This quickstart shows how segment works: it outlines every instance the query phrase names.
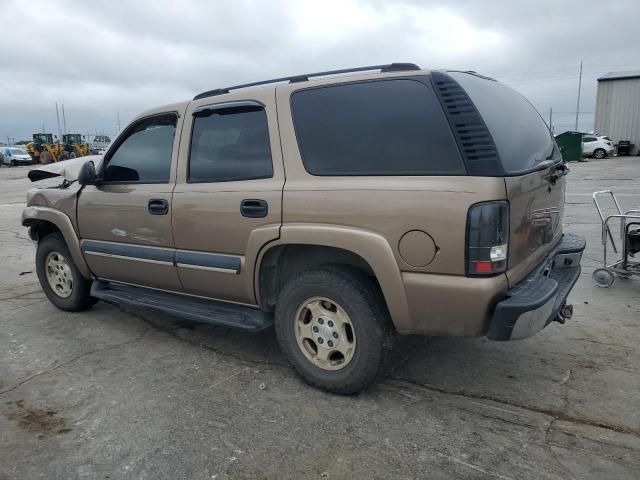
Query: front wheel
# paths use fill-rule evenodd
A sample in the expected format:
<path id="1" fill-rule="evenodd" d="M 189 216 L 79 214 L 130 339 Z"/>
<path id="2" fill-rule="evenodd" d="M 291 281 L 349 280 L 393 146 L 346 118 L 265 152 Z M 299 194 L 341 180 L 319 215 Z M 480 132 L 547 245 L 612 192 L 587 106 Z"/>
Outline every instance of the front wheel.
<path id="1" fill-rule="evenodd" d="M 79 311 L 87 309 L 97 301 L 89 295 L 92 281 L 82 276 L 74 264 L 70 253 L 62 236 L 58 234 L 50 234 L 39 241 L 36 254 L 36 267 L 37 275 L 43 290 L 48 299 L 59 309 L 67 311 Z"/>
<path id="2" fill-rule="evenodd" d="M 597 159 L 601 159 L 605 158 L 606 154 L 606 150 L 600 148 L 595 150 L 593 156 Z"/>
<path id="3" fill-rule="evenodd" d="M 297 372 L 307 383 L 334 393 L 352 394 L 362 390 L 371 384 L 383 370 L 386 357 L 393 343 L 394 332 L 380 292 L 369 278 L 357 271 L 346 268 L 328 267 L 322 269 L 307 271 L 290 280 L 283 288 L 278 298 L 275 315 L 276 334 L 280 345 Z"/>
<path id="4" fill-rule="evenodd" d="M 52 157 L 50 153 L 46 151 L 42 151 L 39 155 L 39 162 L 42 164 L 48 164 L 52 162 Z"/>

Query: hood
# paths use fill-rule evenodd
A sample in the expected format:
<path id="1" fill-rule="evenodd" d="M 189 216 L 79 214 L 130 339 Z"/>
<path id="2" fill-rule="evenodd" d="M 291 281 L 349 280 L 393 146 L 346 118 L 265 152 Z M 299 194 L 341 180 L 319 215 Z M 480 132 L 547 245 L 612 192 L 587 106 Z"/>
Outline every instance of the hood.
<path id="1" fill-rule="evenodd" d="M 92 161 L 94 164 L 97 171 L 98 171 L 104 157 L 100 155 L 94 155 L 90 156 L 86 156 L 45 165 L 30 170 L 27 177 L 33 182 L 39 181 L 45 179 L 60 176 L 64 177 L 67 181 L 72 182 L 77 180 L 78 174 L 83 164 L 88 161 Z"/>

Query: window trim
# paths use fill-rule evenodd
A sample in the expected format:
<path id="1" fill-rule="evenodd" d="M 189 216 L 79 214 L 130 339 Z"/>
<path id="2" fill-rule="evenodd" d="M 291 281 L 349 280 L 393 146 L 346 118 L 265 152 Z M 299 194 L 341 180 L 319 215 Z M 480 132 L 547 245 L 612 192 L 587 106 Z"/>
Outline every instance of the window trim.
<path id="1" fill-rule="evenodd" d="M 191 127 L 189 137 L 189 143 L 186 161 L 186 178 L 185 180 L 187 184 L 214 184 L 221 183 L 253 181 L 258 180 L 273 179 L 275 174 L 273 158 L 273 152 L 271 144 L 269 120 L 267 115 L 266 106 L 263 102 L 256 100 L 249 99 L 245 100 L 240 100 L 204 105 L 195 109 L 192 113 Z M 267 129 L 267 135 L 269 151 L 269 155 L 271 162 L 271 174 L 267 176 L 262 176 L 247 178 L 231 178 L 220 180 L 190 180 L 191 157 L 193 142 L 193 135 L 197 114 L 207 110 L 223 110 L 227 109 L 231 110 L 244 107 L 254 107 L 264 112 Z"/>
<path id="2" fill-rule="evenodd" d="M 170 184 L 173 160 L 175 145 L 175 141 L 178 131 L 178 121 L 180 117 L 179 111 L 170 111 L 151 114 L 137 119 L 131 122 L 109 147 L 108 151 L 105 154 L 100 170 L 100 180 L 99 185 L 127 185 L 132 184 L 137 185 Z M 124 142 L 130 137 L 130 133 L 141 123 L 157 118 L 166 117 L 171 115 L 175 116 L 175 125 L 174 140 L 171 152 L 171 164 L 169 170 L 169 177 L 166 181 L 162 180 L 152 181 L 112 181 L 104 180 L 104 175 L 107 167 L 113 156 Z"/>
<path id="3" fill-rule="evenodd" d="M 333 83 L 307 87 L 298 89 L 292 92 L 289 97 L 289 106 L 297 147 L 301 162 L 306 173 L 314 177 L 418 177 L 441 176 L 469 176 L 467 168 L 459 149 L 456 140 L 445 113 L 430 82 L 430 75 L 422 75 L 398 76 L 351 81 L 344 81 Z M 410 173 L 406 172 L 395 174 L 384 172 L 355 172 L 326 173 L 324 174 L 314 173 L 308 169 L 305 161 L 293 107 L 293 98 L 297 93 L 306 91 L 340 86 L 392 81 L 398 80 L 404 80 L 413 81 L 422 85 L 427 89 L 431 88 L 436 98 L 436 105 L 441 111 L 455 147 L 455 151 L 460 164 L 461 169 L 457 172 L 431 172 L 427 171 L 418 173 Z"/>

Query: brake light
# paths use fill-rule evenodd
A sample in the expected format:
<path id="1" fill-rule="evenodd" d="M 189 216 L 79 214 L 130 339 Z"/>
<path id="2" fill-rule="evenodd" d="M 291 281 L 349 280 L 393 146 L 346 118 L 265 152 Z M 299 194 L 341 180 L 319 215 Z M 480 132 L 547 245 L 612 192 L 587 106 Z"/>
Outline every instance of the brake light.
<path id="1" fill-rule="evenodd" d="M 470 207 L 467 218 L 467 275 L 472 276 L 497 274 L 505 271 L 507 266 L 509 225 L 509 205 L 507 201 L 491 201 L 476 204 Z"/>

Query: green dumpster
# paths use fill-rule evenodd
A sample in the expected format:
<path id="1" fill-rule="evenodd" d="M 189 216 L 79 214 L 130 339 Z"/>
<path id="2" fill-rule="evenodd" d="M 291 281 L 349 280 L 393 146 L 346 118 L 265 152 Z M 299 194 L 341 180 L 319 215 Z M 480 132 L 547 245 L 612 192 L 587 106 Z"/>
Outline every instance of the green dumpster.
<path id="1" fill-rule="evenodd" d="M 582 161 L 582 139 L 583 133 L 571 131 L 568 131 L 556 136 L 555 139 L 561 152 L 563 158 L 565 162 L 574 161 Z"/>

